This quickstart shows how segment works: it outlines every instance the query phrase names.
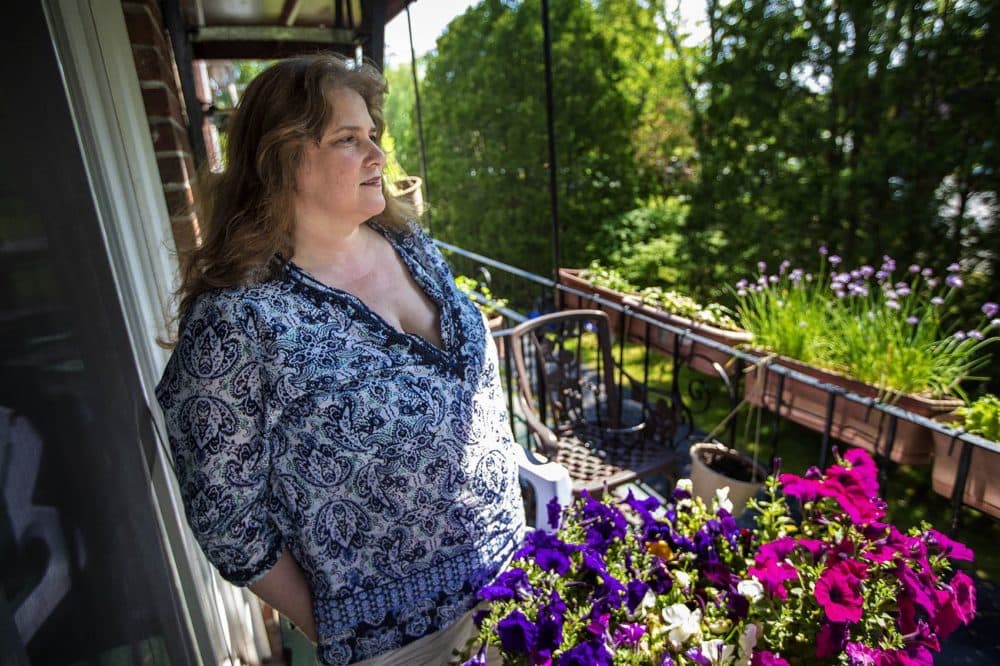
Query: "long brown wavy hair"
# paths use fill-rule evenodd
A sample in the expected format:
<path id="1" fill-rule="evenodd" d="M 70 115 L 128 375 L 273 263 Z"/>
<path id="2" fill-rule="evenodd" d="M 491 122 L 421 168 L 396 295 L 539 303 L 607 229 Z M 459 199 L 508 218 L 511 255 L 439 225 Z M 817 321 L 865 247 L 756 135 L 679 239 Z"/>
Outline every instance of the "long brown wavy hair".
<path id="1" fill-rule="evenodd" d="M 384 130 L 384 98 L 387 93 L 387 83 L 377 68 L 370 64 L 356 65 L 332 53 L 292 57 L 278 62 L 257 76 L 248 86 L 229 124 L 226 169 L 222 174 L 202 174 L 198 204 L 203 243 L 181 257 L 181 283 L 177 292 L 179 303 L 178 317 L 184 316 L 198 295 L 211 290 L 252 284 L 271 277 L 282 268 L 277 258 L 292 256 L 295 177 L 306 141 L 318 142 L 332 117 L 330 95 L 336 89 L 349 88 L 363 97 L 380 139 Z M 386 208 L 376 219 L 390 228 L 406 229 L 406 218 L 416 219 L 415 210 L 391 196 L 383 180 Z"/>

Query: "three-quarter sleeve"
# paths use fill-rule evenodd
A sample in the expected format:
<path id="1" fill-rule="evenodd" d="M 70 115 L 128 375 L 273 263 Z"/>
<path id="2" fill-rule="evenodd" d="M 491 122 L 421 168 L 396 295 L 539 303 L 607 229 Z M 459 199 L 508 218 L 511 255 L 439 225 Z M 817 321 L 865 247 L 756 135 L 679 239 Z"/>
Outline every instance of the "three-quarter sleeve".
<path id="1" fill-rule="evenodd" d="M 265 374 L 257 332 L 259 322 L 254 308 L 243 299 L 227 297 L 225 293 L 211 293 L 200 297 L 181 322 L 178 342 L 157 388 L 157 397 L 163 409 L 177 476 L 188 522 L 205 554 L 226 579 L 238 585 L 249 585 L 266 573 L 278 559 L 284 544 L 271 513 L 275 506 L 270 487 L 271 454 L 265 430 L 266 401 Z"/>

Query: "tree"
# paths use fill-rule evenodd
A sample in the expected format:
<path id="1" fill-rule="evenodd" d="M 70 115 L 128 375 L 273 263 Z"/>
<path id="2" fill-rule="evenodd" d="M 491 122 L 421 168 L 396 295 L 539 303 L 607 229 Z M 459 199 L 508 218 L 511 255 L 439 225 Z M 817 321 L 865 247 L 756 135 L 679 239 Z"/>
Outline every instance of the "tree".
<path id="1" fill-rule="evenodd" d="M 701 271 L 690 276 L 692 284 L 720 282 L 746 270 L 758 260 L 811 260 L 817 244 L 826 243 L 853 262 L 878 262 L 884 253 L 905 260 L 946 263 L 961 256 L 975 258 L 984 274 L 996 276 L 997 162 L 998 93 L 997 2 L 978 1 L 842 3 L 829 0 L 740 0 L 726 3 L 708 0 L 710 34 L 704 59 L 688 78 L 686 88 L 700 163 L 689 228 L 691 251 L 704 258 Z M 676 32 L 668 22 L 668 35 L 678 42 Z M 979 202 L 975 219 L 970 203 Z"/>
<path id="2" fill-rule="evenodd" d="M 444 239 L 535 272 L 549 274 L 551 265 L 550 224 L 542 31 L 539 1 L 509 2 L 485 0 L 453 21 L 439 40 L 436 53 L 429 58 L 421 93 L 424 101 L 425 135 L 435 234 Z M 580 265 L 587 260 L 586 243 L 602 221 L 631 208 L 644 191 L 631 142 L 631 133 L 639 117 L 640 105 L 628 99 L 619 88 L 626 71 L 614 46 L 596 27 L 597 18 L 593 4 L 579 0 L 554 0 L 551 4 L 559 198 L 563 263 Z"/>

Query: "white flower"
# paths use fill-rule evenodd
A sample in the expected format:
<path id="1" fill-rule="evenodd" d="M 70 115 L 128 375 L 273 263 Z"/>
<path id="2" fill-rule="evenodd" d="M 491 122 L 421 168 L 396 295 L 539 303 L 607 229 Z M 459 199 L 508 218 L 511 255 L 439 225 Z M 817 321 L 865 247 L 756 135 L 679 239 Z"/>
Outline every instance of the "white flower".
<path id="1" fill-rule="evenodd" d="M 748 624 L 740 638 L 739 653 L 739 658 L 737 661 L 737 666 L 750 666 L 752 659 L 752 653 L 757 643 L 758 626 L 754 624 Z"/>
<path id="2" fill-rule="evenodd" d="M 732 501 L 728 497 L 730 490 L 729 486 L 725 486 L 716 490 L 715 498 L 716 510 L 723 509 L 732 515 L 733 509 Z"/>
<path id="3" fill-rule="evenodd" d="M 675 582 L 679 585 L 680 589 L 687 589 L 690 585 L 691 582 L 690 577 L 687 573 L 682 570 L 678 570 L 674 572 L 674 578 Z"/>
<path id="4" fill-rule="evenodd" d="M 701 616 L 701 610 L 696 608 L 693 612 L 685 605 L 681 603 L 676 603 L 663 610 L 662 615 L 667 624 L 668 639 L 675 650 L 680 650 L 684 643 L 693 637 L 700 640 L 701 634 L 700 624 Z"/>
<path id="5" fill-rule="evenodd" d="M 678 480 L 675 485 L 675 489 L 684 491 L 688 493 L 693 493 L 693 485 L 691 479 L 683 478 Z"/>
<path id="6" fill-rule="evenodd" d="M 763 598 L 764 590 L 762 584 L 753 578 L 748 580 L 741 580 L 737 585 L 737 591 L 749 601 L 753 603 Z"/>
<path id="7" fill-rule="evenodd" d="M 634 621 L 645 617 L 647 611 L 655 607 L 656 605 L 656 595 L 651 589 L 647 589 L 646 593 L 633 613 L 626 614 L 629 620 Z"/>
<path id="8" fill-rule="evenodd" d="M 732 663 L 735 650 L 733 646 L 724 644 L 722 640 L 718 639 L 712 639 L 701 643 L 699 648 L 702 656 L 709 659 L 709 663 L 713 666 L 723 666 Z"/>

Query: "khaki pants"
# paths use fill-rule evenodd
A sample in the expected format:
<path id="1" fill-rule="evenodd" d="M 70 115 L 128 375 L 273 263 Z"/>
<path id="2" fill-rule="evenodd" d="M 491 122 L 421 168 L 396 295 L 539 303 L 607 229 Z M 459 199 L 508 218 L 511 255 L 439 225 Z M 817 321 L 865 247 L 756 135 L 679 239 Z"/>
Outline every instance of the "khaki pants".
<path id="1" fill-rule="evenodd" d="M 453 654 L 453 650 L 463 650 L 466 644 L 477 632 L 473 620 L 474 609 L 461 617 L 449 627 L 419 639 L 398 649 L 358 663 L 356 666 L 447 666 L 451 664 L 457 665 L 461 663 Z M 489 666 L 499 666 L 502 661 L 496 648 L 491 647 L 486 654 Z M 474 645 L 474 652 L 480 646 Z"/>

